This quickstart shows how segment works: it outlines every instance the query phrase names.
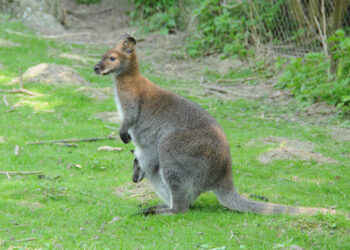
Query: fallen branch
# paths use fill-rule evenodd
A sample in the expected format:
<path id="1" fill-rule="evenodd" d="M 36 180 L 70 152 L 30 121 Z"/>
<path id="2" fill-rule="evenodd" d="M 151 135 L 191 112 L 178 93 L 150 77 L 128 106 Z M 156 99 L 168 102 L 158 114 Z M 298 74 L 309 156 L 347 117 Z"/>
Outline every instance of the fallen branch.
<path id="1" fill-rule="evenodd" d="M 81 32 L 79 33 L 70 33 L 58 35 L 47 35 L 42 37 L 49 39 L 61 38 L 72 37 L 79 36 L 92 35 L 92 33 L 88 32 Z"/>
<path id="2" fill-rule="evenodd" d="M 42 173 L 41 171 L 27 172 L 15 172 L 11 171 L 13 172 L 9 171 L 0 171 L 0 174 L 8 176 L 13 175 L 25 175 L 38 174 Z"/>
<path id="3" fill-rule="evenodd" d="M 0 89 L 0 92 L 9 93 L 22 93 L 27 94 L 33 96 L 41 96 L 41 94 L 35 93 L 23 88 L 19 88 L 21 89 L 14 89 L 10 90 Z"/>
<path id="4" fill-rule="evenodd" d="M 216 83 L 223 82 L 231 83 L 232 82 L 241 82 L 245 81 L 256 80 L 260 79 L 260 77 L 250 77 L 246 78 L 232 79 L 221 79 L 221 78 L 216 80 Z"/>
<path id="5" fill-rule="evenodd" d="M 31 241 L 38 239 L 36 237 L 32 237 L 30 238 L 29 238 L 17 240 L 15 241 L 18 242 Z"/>
<path id="6" fill-rule="evenodd" d="M 6 32 L 10 34 L 14 34 L 26 37 L 32 37 L 32 35 L 29 35 L 31 34 L 16 31 L 5 29 L 5 33 Z"/>
<path id="7" fill-rule="evenodd" d="M 114 136 L 109 136 L 107 137 L 102 137 L 90 138 L 72 139 L 68 139 L 54 140 L 46 141 L 30 142 L 25 143 L 28 145 L 44 144 L 61 143 L 81 142 L 91 142 L 101 140 L 113 140 L 118 138 Z"/>
<path id="8" fill-rule="evenodd" d="M 71 10 L 67 10 L 67 13 L 70 14 L 77 16 L 93 16 L 106 13 L 107 12 L 111 11 L 115 8 L 111 7 L 109 8 L 107 8 L 99 11 L 93 12 L 76 12 Z"/>

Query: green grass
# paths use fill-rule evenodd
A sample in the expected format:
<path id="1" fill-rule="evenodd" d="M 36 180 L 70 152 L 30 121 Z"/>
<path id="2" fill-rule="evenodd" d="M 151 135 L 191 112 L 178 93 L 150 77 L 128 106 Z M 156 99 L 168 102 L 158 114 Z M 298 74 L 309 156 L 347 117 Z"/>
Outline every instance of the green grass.
<path id="1" fill-rule="evenodd" d="M 80 143 L 78 148 L 69 148 L 52 144 L 40 145 L 25 145 L 28 141 L 107 136 L 112 132 L 103 122 L 94 118 L 94 113 L 115 110 L 113 98 L 103 101 L 97 101 L 75 91 L 77 86 L 49 86 L 33 82 L 24 84 L 26 88 L 34 92 L 42 93 L 42 97 L 32 97 L 16 94 L 5 94 L 10 105 L 22 102 L 14 111 L 6 112 L 9 108 L 2 103 L 3 93 L 0 93 L 0 136 L 6 137 L 6 141 L 0 144 L 0 171 L 43 171 L 44 179 L 37 176 L 14 176 L 10 179 L 0 174 L 0 249 L 12 246 L 34 248 L 51 248 L 61 246 L 65 248 L 156 249 L 210 249 L 214 248 L 239 249 L 283 249 L 295 245 L 308 249 L 350 249 L 350 223 L 343 215 L 291 216 L 286 215 L 266 216 L 231 212 L 223 208 L 212 193 L 202 194 L 188 213 L 171 216 L 131 216 L 143 206 L 158 204 L 157 198 L 145 204 L 135 199 L 120 199 L 113 194 L 114 188 L 131 181 L 133 156 L 128 152 L 134 146 L 122 144 L 121 140 Z M 262 119 L 260 114 L 271 109 L 257 101 L 239 100 L 233 102 L 207 97 L 198 98 L 190 96 L 184 91 L 178 92 L 198 103 L 211 113 L 223 127 L 231 146 L 235 184 L 241 194 L 248 195 L 254 193 L 268 197 L 270 202 L 301 206 L 325 207 L 336 206 L 339 212 L 350 213 L 349 191 L 350 159 L 344 156 L 350 153 L 350 142 L 337 142 L 328 135 L 328 128 L 320 126 Z M 20 23 L 0 23 L 0 38 L 20 43 L 22 47 L 0 48 L 0 62 L 3 67 L 0 71 L 0 89 L 11 89 L 7 82 L 18 75 L 18 66 L 24 69 L 42 62 L 63 64 L 74 67 L 75 62 L 58 57 L 49 51 L 68 52 L 75 50 L 90 51 L 102 54 L 106 48 L 61 43 L 42 39 L 32 34 L 28 37 L 6 33 L 5 29 L 29 32 Z M 276 161 L 267 165 L 259 163 L 258 156 L 272 146 L 247 143 L 253 139 L 268 136 L 279 136 L 313 142 L 316 146 L 315 151 L 337 160 L 338 164 L 321 164 L 294 160 L 286 161 Z M 85 79 L 95 83 L 99 88 L 112 85 L 111 78 L 95 76 L 91 64 L 77 69 Z M 155 83 L 165 88 L 186 86 L 190 83 L 163 79 L 151 74 L 145 74 Z M 101 152 L 96 149 L 104 145 L 123 147 L 123 152 Z M 15 156 L 14 150 L 16 145 L 20 145 L 20 156 Z M 66 168 L 70 164 L 80 164 L 82 168 Z M 192 88 L 199 88 L 199 83 L 191 82 Z M 110 223 L 114 217 L 121 217 L 119 221 Z M 34 237 L 32 241 L 17 241 Z M 141 62 L 141 68 L 148 68 Z M 56 176 L 61 176 L 56 180 L 52 179 Z"/>

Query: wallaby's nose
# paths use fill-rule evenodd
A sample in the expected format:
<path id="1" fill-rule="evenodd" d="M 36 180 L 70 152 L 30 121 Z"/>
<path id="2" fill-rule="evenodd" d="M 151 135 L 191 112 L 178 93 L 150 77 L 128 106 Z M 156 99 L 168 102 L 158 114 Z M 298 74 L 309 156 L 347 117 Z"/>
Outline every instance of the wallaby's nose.
<path id="1" fill-rule="evenodd" d="M 97 73 L 99 73 L 100 69 L 100 67 L 97 63 L 94 67 L 94 71 Z"/>
<path id="2" fill-rule="evenodd" d="M 137 183 L 137 178 L 133 176 L 132 179 L 134 183 Z"/>

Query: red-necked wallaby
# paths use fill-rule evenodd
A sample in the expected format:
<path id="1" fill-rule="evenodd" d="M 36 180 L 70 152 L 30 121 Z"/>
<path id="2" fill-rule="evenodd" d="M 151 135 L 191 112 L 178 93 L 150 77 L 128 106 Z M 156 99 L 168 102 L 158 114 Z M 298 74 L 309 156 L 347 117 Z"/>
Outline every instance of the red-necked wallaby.
<path id="1" fill-rule="evenodd" d="M 135 49 L 136 40 L 128 35 L 123 35 L 118 41 L 115 47 L 108 50 L 100 61 L 94 67 L 95 72 L 100 75 L 114 74 L 115 80 L 115 98 L 118 111 L 122 121 L 120 128 L 120 137 L 123 142 L 128 143 L 131 139 L 135 146 L 135 155 L 139 166 L 157 194 L 166 204 L 150 208 L 144 213 L 163 213 L 170 214 L 188 211 L 190 206 L 201 193 L 212 190 L 216 195 L 220 203 L 229 209 L 241 212 L 250 212 L 262 214 L 275 214 L 279 213 L 300 214 L 313 214 L 317 212 L 328 212 L 328 210 L 319 208 L 306 208 L 259 202 L 245 198 L 238 194 L 233 184 L 230 149 L 225 135 L 222 129 L 213 117 L 198 105 L 184 98 L 159 87 L 154 84 L 140 74 Z"/>

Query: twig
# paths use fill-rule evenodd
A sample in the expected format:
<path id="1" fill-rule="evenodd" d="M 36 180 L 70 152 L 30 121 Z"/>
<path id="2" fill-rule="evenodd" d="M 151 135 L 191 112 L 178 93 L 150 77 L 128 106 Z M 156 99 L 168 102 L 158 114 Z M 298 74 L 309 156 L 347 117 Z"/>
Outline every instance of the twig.
<path id="1" fill-rule="evenodd" d="M 258 77 L 248 77 L 248 78 L 232 79 L 218 79 L 217 78 L 216 83 L 223 82 L 236 82 L 245 81 L 256 80 L 260 78 Z"/>
<path id="2" fill-rule="evenodd" d="M 41 94 L 35 93 L 23 88 L 21 89 L 14 89 L 10 90 L 0 89 L 0 92 L 7 93 L 22 93 L 27 94 L 33 96 L 41 96 Z"/>
<path id="3" fill-rule="evenodd" d="M 14 34 L 27 37 L 32 37 L 32 35 L 26 33 L 14 31 L 12 30 L 5 29 L 5 33 L 6 32 L 10 34 Z"/>
<path id="4" fill-rule="evenodd" d="M 60 146 L 74 147 L 78 147 L 78 145 L 73 143 L 55 143 Z"/>
<path id="5" fill-rule="evenodd" d="M 30 238 L 29 238 L 17 240 L 15 241 L 18 242 L 31 241 L 38 239 L 36 237 L 32 237 Z"/>
<path id="6" fill-rule="evenodd" d="M 47 35 L 42 37 L 50 39 L 61 38 L 72 37 L 77 36 L 92 35 L 92 33 L 88 32 L 81 32 L 79 33 L 72 33 L 57 35 Z"/>
<path id="7" fill-rule="evenodd" d="M 18 172 L 4 171 L 0 171 L 0 174 L 9 176 L 10 175 L 26 175 L 37 174 L 42 173 L 41 171 L 27 172 Z"/>
<path id="8" fill-rule="evenodd" d="M 111 140 L 116 139 L 118 138 L 113 136 L 109 136 L 107 137 L 102 137 L 90 138 L 72 139 L 63 139 L 59 140 L 43 141 L 33 142 L 29 142 L 25 143 L 28 145 L 43 144 L 58 143 L 62 143 L 79 142 L 91 142 L 101 140 Z"/>
<path id="9" fill-rule="evenodd" d="M 11 179 L 10 174 L 9 176 L 8 172 L 6 172 L 6 175 L 8 179 Z"/>

